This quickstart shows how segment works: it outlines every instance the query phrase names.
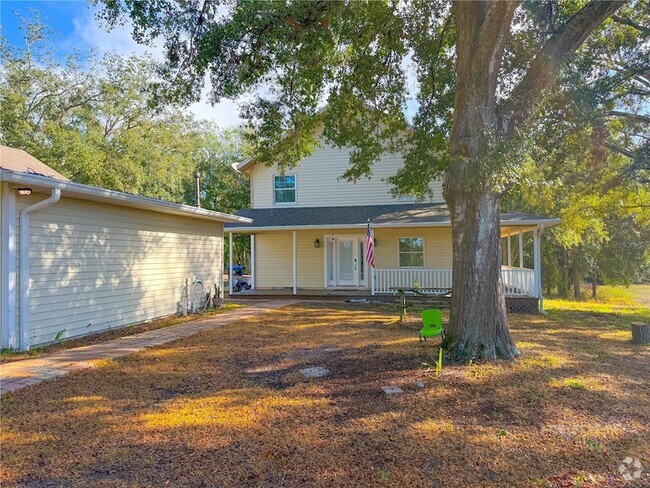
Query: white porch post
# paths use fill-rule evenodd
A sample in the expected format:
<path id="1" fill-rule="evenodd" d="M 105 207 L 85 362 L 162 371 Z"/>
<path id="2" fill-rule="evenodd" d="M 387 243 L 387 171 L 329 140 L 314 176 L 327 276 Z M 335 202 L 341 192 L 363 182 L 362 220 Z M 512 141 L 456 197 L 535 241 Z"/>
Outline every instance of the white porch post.
<path id="1" fill-rule="evenodd" d="M 292 239 L 293 261 L 293 290 L 292 288 L 293 295 L 297 295 L 297 244 L 296 233 L 295 229 L 292 233 Z"/>
<path id="2" fill-rule="evenodd" d="M 543 299 L 541 291 L 542 290 L 541 283 L 541 236 L 543 229 L 543 227 L 534 230 L 534 266 L 535 288 L 535 292 L 536 296 L 539 300 L 539 305 L 540 313 L 544 313 L 543 304 Z"/>
<path id="3" fill-rule="evenodd" d="M 512 236 L 508 235 L 507 240 L 507 262 L 509 267 L 513 266 L 512 265 L 512 254 L 511 237 Z"/>
<path id="4" fill-rule="evenodd" d="M 233 234 L 231 231 L 229 234 L 229 294 L 230 296 L 233 292 Z"/>
<path id="5" fill-rule="evenodd" d="M 250 279 L 250 283 L 251 289 L 255 290 L 255 235 L 251 233 L 250 240 L 251 251 L 250 274 L 251 278 Z"/>
<path id="6" fill-rule="evenodd" d="M 1 231 L 2 245 L 1 265 L 2 273 L 1 282 L 2 304 L 1 319 L 2 327 L 1 348 L 16 348 L 15 338 L 16 324 L 15 307 L 16 303 L 16 214 L 15 210 L 16 204 L 16 192 L 10 189 L 8 183 L 2 183 L 2 227 Z"/>
<path id="7" fill-rule="evenodd" d="M 375 268 L 368 263 L 368 268 L 370 272 L 371 290 L 371 296 L 374 296 L 376 292 L 375 283 Z M 375 239 L 374 238 L 374 229 L 371 228 L 371 236 L 373 247 L 374 248 Z M 362 258 L 365 259 L 365 256 Z"/>
<path id="8" fill-rule="evenodd" d="M 520 268 L 524 268 L 523 244 L 523 235 L 521 231 L 520 231 L 518 236 L 519 246 L 519 266 Z"/>

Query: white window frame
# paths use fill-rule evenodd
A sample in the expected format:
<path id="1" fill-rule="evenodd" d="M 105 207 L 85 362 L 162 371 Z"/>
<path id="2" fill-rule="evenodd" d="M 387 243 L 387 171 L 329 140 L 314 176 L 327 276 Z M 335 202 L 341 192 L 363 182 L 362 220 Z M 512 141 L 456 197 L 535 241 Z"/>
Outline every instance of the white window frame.
<path id="1" fill-rule="evenodd" d="M 422 236 L 398 236 L 397 253 L 397 263 L 399 269 L 424 269 L 426 264 L 425 247 L 426 249 L 425 242 L 425 238 Z M 400 257 L 402 253 L 400 247 L 400 241 L 403 239 L 422 239 L 422 266 L 402 266 Z M 415 254 L 414 252 L 409 254 Z"/>
<path id="2" fill-rule="evenodd" d="M 273 174 L 272 179 L 272 184 L 273 204 L 282 206 L 287 205 L 296 205 L 297 201 L 297 174 L 286 174 L 282 175 L 278 174 Z M 276 189 L 275 185 L 275 181 L 277 177 L 294 177 L 294 202 L 276 202 L 276 190 L 281 191 L 281 189 Z"/>

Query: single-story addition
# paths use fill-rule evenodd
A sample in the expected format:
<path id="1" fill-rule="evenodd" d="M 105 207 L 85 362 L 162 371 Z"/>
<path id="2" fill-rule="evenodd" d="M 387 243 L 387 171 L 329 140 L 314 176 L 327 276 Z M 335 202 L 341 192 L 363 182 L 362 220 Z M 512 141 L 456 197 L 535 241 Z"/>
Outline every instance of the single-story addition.
<path id="1" fill-rule="evenodd" d="M 393 203 L 380 205 L 356 205 L 352 206 L 257 208 L 241 210 L 236 215 L 253 219 L 253 224 L 227 223 L 224 231 L 234 234 L 249 234 L 251 238 L 251 283 L 254 293 L 262 294 L 266 290 L 285 290 L 293 295 L 305 290 L 333 291 L 354 290 L 374 295 L 395 293 L 394 287 L 409 287 L 417 283 L 421 291 L 433 294 L 447 294 L 452 286 L 452 248 L 450 215 L 445 203 Z M 505 213 L 500 217 L 504 251 L 502 272 L 505 293 L 512 303 L 528 302 L 524 309 L 541 306 L 541 260 L 540 241 L 543 229 L 557 224 L 560 220 L 519 213 Z M 365 260 L 367 222 L 370 218 L 374 244 L 375 268 L 370 271 Z M 524 245 L 528 246 L 532 234 L 532 256 L 524 251 Z"/>
<path id="2" fill-rule="evenodd" d="M 193 280 L 202 280 L 206 292 L 216 283 L 221 285 L 223 276 L 223 225 L 228 222 L 250 225 L 249 219 L 194 207 L 85 185 L 72 182 L 23 151 L 0 146 L 1 250 L 1 348 L 24 349 L 58 340 L 81 336 L 177 313 L 190 305 L 196 290 Z"/>

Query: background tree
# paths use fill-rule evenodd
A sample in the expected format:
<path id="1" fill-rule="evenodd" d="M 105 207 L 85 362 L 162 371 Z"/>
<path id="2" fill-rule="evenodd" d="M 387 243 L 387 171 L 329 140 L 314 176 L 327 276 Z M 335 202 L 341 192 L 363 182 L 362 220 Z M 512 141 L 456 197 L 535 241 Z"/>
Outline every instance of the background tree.
<path id="1" fill-rule="evenodd" d="M 353 180 L 372 171 L 372 164 L 385 151 L 401 151 L 405 156 L 405 170 L 394 177 L 400 191 L 424 195 L 431 178 L 445 174 L 445 195 L 452 217 L 454 283 L 448 344 L 454 358 L 514 358 L 518 353 L 508 330 L 501 281 L 499 214 L 501 199 L 516 178 L 517 164 L 529 129 L 537 120 L 539 106 L 554 86 L 559 73 L 591 33 L 626 3 L 622 1 L 531 3 L 489 1 L 473 2 L 386 1 L 382 2 L 306 1 L 279 2 L 155 1 L 105 0 L 102 15 L 112 26 L 127 14 L 134 25 L 134 39 L 145 42 L 157 36 L 164 36 L 168 60 L 161 72 L 169 82 L 167 95 L 176 100 L 196 100 L 207 75 L 211 82 L 213 99 L 257 94 L 244 111 L 257 138 L 256 150 L 262 160 L 286 166 L 309 154 L 316 144 L 314 128 L 323 123 L 325 138 L 337 145 L 353 147 L 350 170 L 344 175 Z M 409 130 L 404 110 L 410 96 L 418 101 L 418 111 Z M 624 15 L 633 19 L 636 1 Z M 411 80 L 415 85 L 414 94 L 408 93 Z M 516 35 L 509 35 L 514 21 Z M 329 110 L 319 110 L 325 101 Z"/>

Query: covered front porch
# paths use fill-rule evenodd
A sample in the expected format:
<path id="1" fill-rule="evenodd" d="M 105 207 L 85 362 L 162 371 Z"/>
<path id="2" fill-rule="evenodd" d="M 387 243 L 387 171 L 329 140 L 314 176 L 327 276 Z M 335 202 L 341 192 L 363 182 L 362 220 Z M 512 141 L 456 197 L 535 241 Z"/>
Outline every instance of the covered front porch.
<path id="1" fill-rule="evenodd" d="M 232 234 L 249 234 L 251 241 L 249 290 L 246 295 L 287 294 L 309 296 L 350 296 L 389 297 L 397 293 L 395 288 L 417 286 L 421 293 L 444 297 L 449 295 L 452 288 L 452 271 L 451 228 L 446 208 L 393 205 L 377 209 L 367 208 L 352 222 L 341 224 L 312 221 L 328 215 L 328 209 L 285 209 L 281 215 L 277 209 L 252 210 L 253 226 L 226 228 L 232 242 Z M 502 214 L 502 284 L 505 297 L 541 300 L 541 237 L 544 227 L 558 222 L 554 219 L 547 219 L 521 214 Z M 375 268 L 370 268 L 365 261 L 366 247 L 366 224 L 361 215 L 370 215 L 375 251 Z M 275 213 L 273 220 L 267 218 L 266 213 Z M 310 214 L 309 218 L 300 219 L 303 213 Z M 235 277 L 230 277 L 231 288 Z M 288 215 L 285 222 L 279 218 Z M 337 209 L 338 219 L 342 210 Z M 229 267 L 232 273 L 232 261 Z"/>

